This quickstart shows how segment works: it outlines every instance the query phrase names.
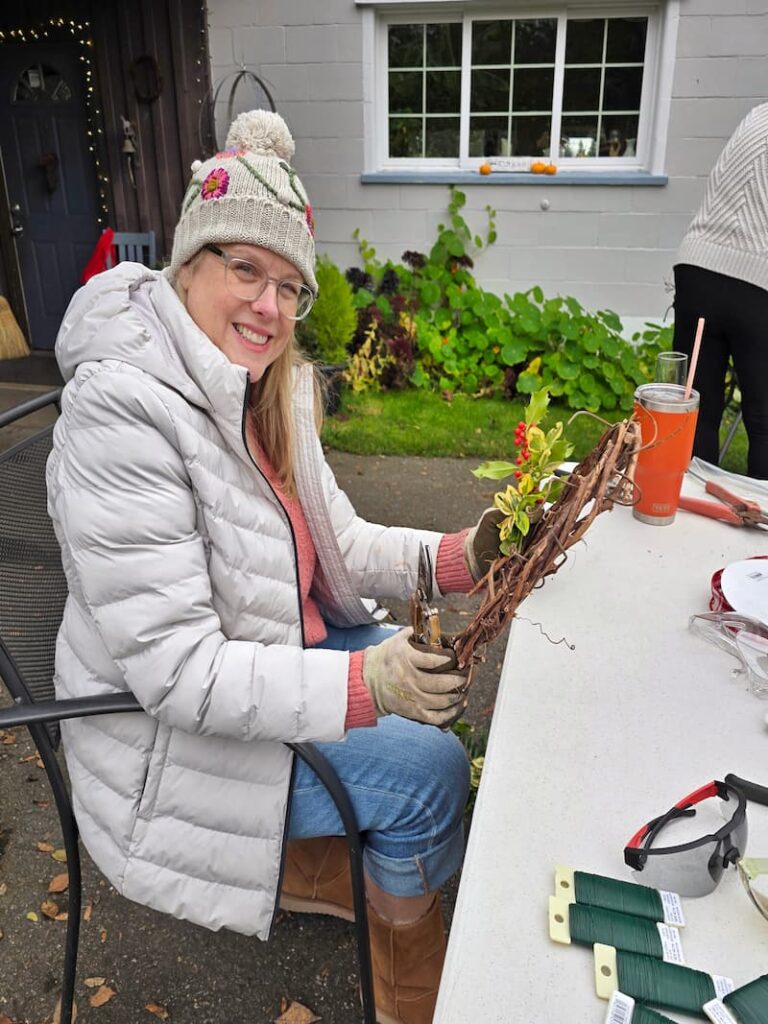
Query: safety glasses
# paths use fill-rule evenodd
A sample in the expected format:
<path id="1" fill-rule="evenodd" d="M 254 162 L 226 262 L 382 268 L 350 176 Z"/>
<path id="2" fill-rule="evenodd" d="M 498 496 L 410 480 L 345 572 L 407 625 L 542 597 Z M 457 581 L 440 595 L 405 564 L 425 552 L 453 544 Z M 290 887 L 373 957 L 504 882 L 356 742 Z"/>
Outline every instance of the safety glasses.
<path id="1" fill-rule="evenodd" d="M 705 896 L 715 889 L 726 867 L 734 864 L 744 855 L 747 839 L 746 798 L 740 789 L 728 783 L 714 780 L 681 800 L 664 814 L 648 822 L 632 837 L 624 851 L 625 862 L 632 868 L 638 881 L 651 887 L 691 897 Z M 714 797 L 719 798 L 721 811 L 727 822 L 717 831 L 685 843 L 669 846 L 653 846 L 665 827 L 675 820 L 694 817 L 696 813 L 695 805 Z"/>
<path id="2" fill-rule="evenodd" d="M 693 615 L 689 620 L 689 629 L 698 635 L 739 659 L 753 695 L 761 697 L 768 697 L 768 626 L 756 619 L 733 612 L 726 611 Z"/>

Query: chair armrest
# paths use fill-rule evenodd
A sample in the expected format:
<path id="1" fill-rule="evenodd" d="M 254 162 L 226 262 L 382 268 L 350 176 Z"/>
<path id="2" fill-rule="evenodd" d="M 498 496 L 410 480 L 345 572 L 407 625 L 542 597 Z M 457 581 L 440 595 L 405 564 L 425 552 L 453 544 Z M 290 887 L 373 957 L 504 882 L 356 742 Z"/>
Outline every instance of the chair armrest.
<path id="1" fill-rule="evenodd" d="M 54 403 L 59 411 L 62 392 L 62 387 L 58 389 L 39 395 L 0 414 L 0 428 L 7 426 L 21 418 Z"/>
<path id="2" fill-rule="evenodd" d="M 127 693 L 119 693 L 94 697 L 60 700 L 47 702 L 15 703 L 12 707 L 0 709 L 0 728 L 8 728 L 22 725 L 50 723 L 72 718 L 89 717 L 96 715 L 137 711 L 143 710 L 133 694 Z"/>

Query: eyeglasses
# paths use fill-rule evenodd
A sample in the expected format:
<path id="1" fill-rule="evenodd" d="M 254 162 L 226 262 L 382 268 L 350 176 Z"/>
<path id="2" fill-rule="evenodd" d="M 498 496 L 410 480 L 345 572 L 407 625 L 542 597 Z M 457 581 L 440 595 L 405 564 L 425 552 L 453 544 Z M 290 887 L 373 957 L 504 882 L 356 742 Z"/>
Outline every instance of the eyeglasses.
<path id="1" fill-rule="evenodd" d="M 314 302 L 314 295 L 307 286 L 294 279 L 278 279 L 270 277 L 259 264 L 236 257 L 212 244 L 208 244 L 203 248 L 222 259 L 225 265 L 225 283 L 231 294 L 244 301 L 253 302 L 260 298 L 269 283 L 276 285 L 277 305 L 280 313 L 288 319 L 296 321 L 304 319 L 310 311 Z"/>
<path id="2" fill-rule="evenodd" d="M 740 789 L 728 783 L 714 780 L 681 800 L 663 815 L 651 820 L 634 835 L 624 850 L 625 862 L 633 869 L 640 883 L 662 890 L 675 892 L 683 896 L 696 897 L 706 895 L 715 889 L 726 867 L 735 864 L 745 853 L 748 832 L 746 816 L 746 798 Z M 672 846 L 651 848 L 652 844 L 666 825 L 679 818 L 696 816 L 694 805 L 712 797 L 719 797 L 723 802 L 720 809 L 728 819 L 723 827 L 715 832 L 686 843 Z"/>
<path id="3" fill-rule="evenodd" d="M 691 631 L 738 658 L 746 675 L 752 693 L 760 697 L 768 697 L 768 626 L 756 619 L 733 612 L 726 611 L 693 615 L 689 620 L 689 627 Z"/>

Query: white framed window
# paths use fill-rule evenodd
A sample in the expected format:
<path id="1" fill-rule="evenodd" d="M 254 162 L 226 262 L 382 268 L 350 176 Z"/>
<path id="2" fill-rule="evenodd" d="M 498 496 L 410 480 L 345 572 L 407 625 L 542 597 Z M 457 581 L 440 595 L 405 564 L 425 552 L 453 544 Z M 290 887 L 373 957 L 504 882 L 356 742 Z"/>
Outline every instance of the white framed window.
<path id="1" fill-rule="evenodd" d="M 619 1 L 599 6 L 539 3 L 527 10 L 517 4 L 491 7 L 470 0 L 441 4 L 430 2 L 401 4 L 376 0 L 368 10 L 369 122 L 368 171 L 437 171 L 449 169 L 474 170 L 488 158 L 515 157 L 526 166 L 535 161 L 555 162 L 562 171 L 658 171 L 663 156 L 671 66 L 669 34 L 664 32 L 670 4 Z"/>

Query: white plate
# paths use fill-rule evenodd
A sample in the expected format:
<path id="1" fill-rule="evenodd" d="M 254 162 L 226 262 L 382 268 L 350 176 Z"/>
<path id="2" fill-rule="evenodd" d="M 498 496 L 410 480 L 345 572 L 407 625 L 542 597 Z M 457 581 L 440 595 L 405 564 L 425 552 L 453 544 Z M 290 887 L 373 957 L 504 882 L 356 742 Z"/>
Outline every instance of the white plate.
<path id="1" fill-rule="evenodd" d="M 736 612 L 753 617 L 768 625 L 768 559 L 749 559 L 732 563 L 724 568 L 721 579 L 721 587 L 726 600 Z"/>

